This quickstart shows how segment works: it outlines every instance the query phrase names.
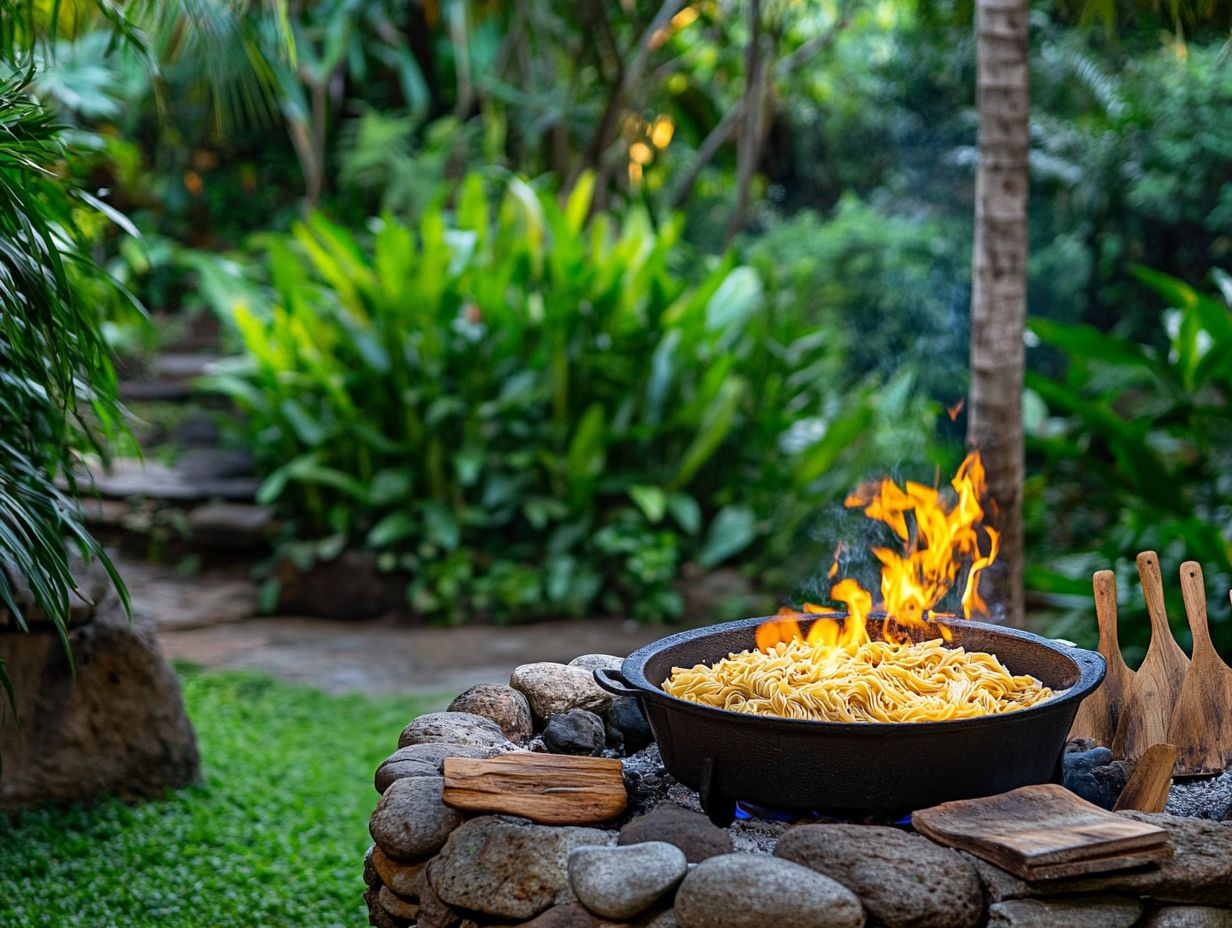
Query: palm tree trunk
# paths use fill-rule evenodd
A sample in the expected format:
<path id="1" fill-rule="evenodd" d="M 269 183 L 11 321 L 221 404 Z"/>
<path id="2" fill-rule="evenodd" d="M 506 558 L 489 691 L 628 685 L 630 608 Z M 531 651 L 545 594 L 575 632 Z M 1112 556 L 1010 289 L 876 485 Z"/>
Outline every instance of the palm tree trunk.
<path id="1" fill-rule="evenodd" d="M 987 470 L 989 495 L 996 505 L 991 523 L 1001 532 L 1001 570 L 985 573 L 981 592 L 992 605 L 1004 607 L 1006 621 L 1019 625 L 1024 617 L 1022 499 L 1024 468 L 1022 401 L 1026 299 L 1028 160 L 1029 143 L 1028 0 L 978 0 L 976 10 L 979 122 L 971 317 L 971 378 L 967 442 L 981 451 Z"/>

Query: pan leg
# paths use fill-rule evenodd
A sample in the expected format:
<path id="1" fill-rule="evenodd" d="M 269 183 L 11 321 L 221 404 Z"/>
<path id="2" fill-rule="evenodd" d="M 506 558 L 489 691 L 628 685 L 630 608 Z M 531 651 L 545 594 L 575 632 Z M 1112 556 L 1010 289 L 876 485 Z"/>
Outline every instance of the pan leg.
<path id="1" fill-rule="evenodd" d="M 699 797 L 702 808 L 711 822 L 721 828 L 725 828 L 731 824 L 735 816 L 735 800 L 724 796 L 717 790 L 714 758 L 706 757 L 704 761 L 701 782 L 699 790 Z"/>

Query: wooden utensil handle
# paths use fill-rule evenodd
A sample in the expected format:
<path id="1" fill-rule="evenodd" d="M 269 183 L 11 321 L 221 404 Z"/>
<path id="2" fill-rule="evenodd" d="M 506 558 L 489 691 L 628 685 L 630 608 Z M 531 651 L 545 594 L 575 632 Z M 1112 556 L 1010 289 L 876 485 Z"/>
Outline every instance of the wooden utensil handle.
<path id="1" fill-rule="evenodd" d="M 1121 660 L 1118 638 L 1116 576 L 1113 570 L 1099 570 L 1093 576 L 1094 599 L 1099 630 L 1099 651 L 1107 658 Z"/>
<path id="2" fill-rule="evenodd" d="M 1137 556 L 1137 564 L 1141 580 L 1144 599 L 1146 603 L 1154 635 L 1162 641 L 1171 634 L 1164 601 L 1161 572 L 1157 553 L 1153 551 L 1144 551 Z"/>
<path id="3" fill-rule="evenodd" d="M 1180 567 L 1180 581 L 1185 609 L 1193 639 L 1194 657 L 1201 651 L 1214 651 L 1209 631 L 1204 580 L 1201 565 L 1195 561 L 1186 561 Z"/>

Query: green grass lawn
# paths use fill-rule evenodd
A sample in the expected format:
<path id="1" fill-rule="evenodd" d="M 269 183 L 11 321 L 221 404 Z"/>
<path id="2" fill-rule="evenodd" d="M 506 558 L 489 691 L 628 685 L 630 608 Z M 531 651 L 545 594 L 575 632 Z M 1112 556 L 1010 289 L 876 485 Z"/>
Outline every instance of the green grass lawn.
<path id="1" fill-rule="evenodd" d="M 136 807 L 112 800 L 93 807 L 49 808 L 0 819 L 0 926 L 74 928 L 232 928 L 349 928 L 368 924 L 362 900 L 362 854 L 369 844 L 366 823 L 377 797 L 371 782 L 375 765 L 396 747 L 399 730 L 414 715 L 442 707 L 445 699 L 339 697 L 249 674 L 207 672 L 180 667 L 185 699 L 198 736 L 205 776 L 202 784 Z"/>

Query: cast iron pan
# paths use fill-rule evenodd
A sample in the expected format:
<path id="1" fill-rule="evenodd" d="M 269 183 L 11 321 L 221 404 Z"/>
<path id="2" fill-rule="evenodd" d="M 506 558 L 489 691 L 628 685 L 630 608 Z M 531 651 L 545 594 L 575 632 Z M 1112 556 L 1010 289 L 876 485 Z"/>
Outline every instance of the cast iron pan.
<path id="1" fill-rule="evenodd" d="M 1104 678 L 1105 662 L 1100 654 L 1064 645 L 1023 631 L 959 619 L 939 619 L 918 634 L 938 638 L 937 623 L 952 629 L 952 644 L 996 655 L 1013 674 L 1029 673 L 1060 694 L 1036 706 L 1006 714 L 937 722 L 899 723 L 848 723 L 808 721 L 749 715 L 695 704 L 666 694 L 660 687 L 674 667 L 716 662 L 729 654 L 754 647 L 754 630 L 768 618 L 754 618 L 677 633 L 646 646 L 625 659 L 620 670 L 596 669 L 596 682 L 611 693 L 640 699 L 668 771 L 679 781 L 699 791 L 704 811 L 719 825 L 729 824 L 737 800 L 794 812 L 817 812 L 842 818 L 891 820 L 941 802 L 992 795 L 1025 785 L 1059 780 L 1061 752 L 1079 704 Z M 885 617 L 869 618 L 869 633 L 877 638 Z M 816 618 L 845 618 L 837 613 Z"/>

